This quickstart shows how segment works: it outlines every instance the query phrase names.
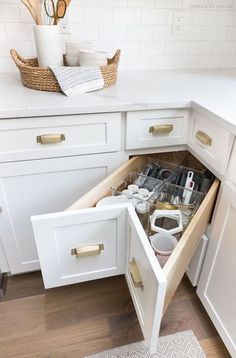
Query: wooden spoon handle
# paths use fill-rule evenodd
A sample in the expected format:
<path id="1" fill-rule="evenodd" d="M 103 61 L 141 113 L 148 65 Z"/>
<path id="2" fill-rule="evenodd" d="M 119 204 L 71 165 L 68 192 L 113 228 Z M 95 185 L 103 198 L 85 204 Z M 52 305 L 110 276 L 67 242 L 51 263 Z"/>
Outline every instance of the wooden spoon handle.
<path id="1" fill-rule="evenodd" d="M 36 24 L 38 24 L 38 21 L 37 16 L 29 1 L 27 0 L 21 0 L 22 2 L 28 9 Z"/>

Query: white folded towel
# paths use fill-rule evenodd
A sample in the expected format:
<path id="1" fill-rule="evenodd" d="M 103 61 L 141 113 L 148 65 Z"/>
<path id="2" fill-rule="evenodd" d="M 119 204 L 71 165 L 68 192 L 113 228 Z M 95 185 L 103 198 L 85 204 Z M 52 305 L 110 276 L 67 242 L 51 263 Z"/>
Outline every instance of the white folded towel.
<path id="1" fill-rule="evenodd" d="M 84 93 L 100 89 L 104 87 L 104 80 L 102 76 L 100 68 L 92 66 L 90 67 L 85 66 L 83 67 L 74 67 L 62 66 L 60 67 L 50 67 L 54 74 L 56 78 L 63 93 L 68 96 Z"/>

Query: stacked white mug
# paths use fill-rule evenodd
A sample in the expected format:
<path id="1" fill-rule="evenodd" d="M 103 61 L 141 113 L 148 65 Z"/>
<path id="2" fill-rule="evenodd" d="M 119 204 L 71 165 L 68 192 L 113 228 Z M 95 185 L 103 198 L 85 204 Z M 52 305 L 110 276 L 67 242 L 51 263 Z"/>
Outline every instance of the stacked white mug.
<path id="1" fill-rule="evenodd" d="M 70 41 L 67 41 L 65 44 L 65 51 L 66 55 L 65 56 L 68 66 L 78 66 L 79 64 L 79 51 L 82 50 L 91 51 L 92 49 L 92 43 L 90 42 L 71 41 Z"/>

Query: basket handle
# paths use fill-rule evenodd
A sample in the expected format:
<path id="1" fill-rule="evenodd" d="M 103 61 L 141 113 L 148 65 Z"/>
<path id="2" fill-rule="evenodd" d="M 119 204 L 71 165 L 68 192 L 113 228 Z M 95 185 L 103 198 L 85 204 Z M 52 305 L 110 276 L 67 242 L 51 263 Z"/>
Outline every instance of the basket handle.
<path id="1" fill-rule="evenodd" d="M 10 52 L 12 58 L 18 68 L 22 68 L 31 67 L 27 65 L 27 63 L 19 54 L 15 49 L 11 49 Z"/>

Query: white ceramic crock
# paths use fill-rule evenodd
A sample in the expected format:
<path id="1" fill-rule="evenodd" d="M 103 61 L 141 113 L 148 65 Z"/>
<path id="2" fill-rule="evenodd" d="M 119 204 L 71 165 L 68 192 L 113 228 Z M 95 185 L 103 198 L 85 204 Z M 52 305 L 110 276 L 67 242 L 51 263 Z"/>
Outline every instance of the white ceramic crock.
<path id="1" fill-rule="evenodd" d="M 60 31 L 60 27 L 55 25 L 35 25 L 34 28 L 34 32 L 36 48 L 38 61 L 39 66 L 45 68 L 51 66 L 63 66 L 63 56 L 62 43 Z"/>

